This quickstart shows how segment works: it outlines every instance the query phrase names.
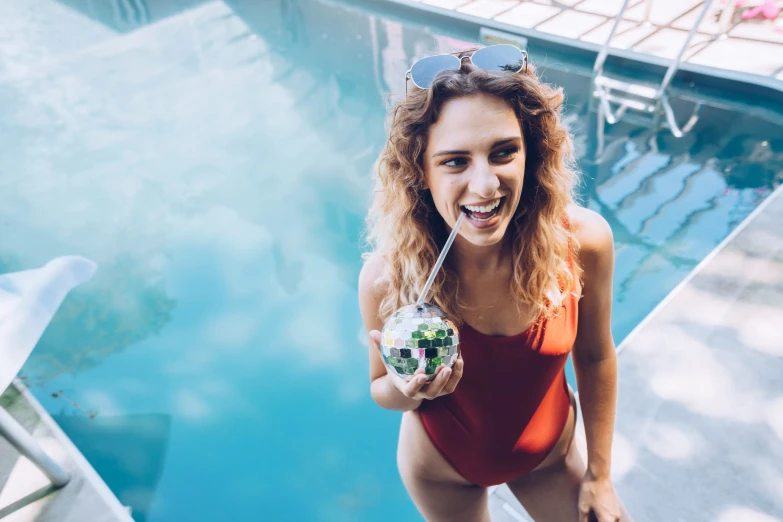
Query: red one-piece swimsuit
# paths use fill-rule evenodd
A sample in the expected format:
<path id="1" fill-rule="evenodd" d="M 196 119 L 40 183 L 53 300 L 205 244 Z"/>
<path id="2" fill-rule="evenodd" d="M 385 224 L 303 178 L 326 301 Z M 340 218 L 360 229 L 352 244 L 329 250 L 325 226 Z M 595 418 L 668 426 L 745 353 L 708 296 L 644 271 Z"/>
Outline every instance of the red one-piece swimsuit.
<path id="1" fill-rule="evenodd" d="M 546 457 L 556 444 L 567 421 L 571 402 L 564 367 L 576 337 L 578 314 L 578 298 L 569 292 L 556 315 L 538 322 L 522 333 L 512 336 L 491 336 L 477 331 L 464 323 L 459 332 L 460 347 L 464 363 L 464 373 L 454 392 L 422 403 L 418 409 L 423 426 L 434 445 L 460 475 L 474 484 L 485 487 L 501 484 L 531 471 Z"/>

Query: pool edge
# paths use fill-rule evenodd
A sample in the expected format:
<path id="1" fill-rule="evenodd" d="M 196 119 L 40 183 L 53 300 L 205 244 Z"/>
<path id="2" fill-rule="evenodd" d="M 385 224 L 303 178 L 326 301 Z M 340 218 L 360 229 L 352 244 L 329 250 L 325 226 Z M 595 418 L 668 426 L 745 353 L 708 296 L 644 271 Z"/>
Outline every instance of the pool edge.
<path id="1" fill-rule="evenodd" d="M 527 28 L 512 25 L 494 20 L 410 0 L 363 0 L 364 5 L 392 7 L 410 14 L 421 13 L 448 21 L 458 21 L 464 26 L 487 27 L 515 35 L 522 36 L 561 52 L 576 51 L 584 59 L 590 59 L 594 62 L 601 49 L 600 45 Z M 770 77 L 738 71 L 682 62 L 679 66 L 672 83 L 686 81 L 697 81 L 701 85 L 716 89 L 736 91 L 743 86 L 746 94 L 763 95 L 771 100 L 777 101 L 783 98 L 783 81 Z M 652 67 L 654 75 L 662 77 L 670 60 L 652 55 L 623 49 L 612 48 L 607 58 L 607 63 L 618 61 L 635 67 L 646 76 L 652 71 L 643 66 Z M 685 72 L 688 78 L 682 78 L 681 72 Z M 344 0 L 330 0 L 340 3 Z M 361 7 L 351 3 L 351 7 Z"/>
<path id="2" fill-rule="evenodd" d="M 134 522 L 134 520 L 116 496 L 81 452 L 62 429 L 30 391 L 24 383 L 17 378 L 10 384 L 22 397 L 39 418 L 40 422 L 46 426 L 61 445 L 87 482 L 89 482 L 117 519 L 126 522 Z"/>
<path id="3" fill-rule="evenodd" d="M 766 208 L 770 204 L 783 193 L 783 183 L 775 189 L 748 215 L 714 248 L 687 274 L 685 278 L 672 289 L 625 337 L 617 347 L 616 352 L 619 355 L 649 322 L 663 310 L 704 268 L 710 262 L 727 247 L 730 242 L 750 225 Z"/>

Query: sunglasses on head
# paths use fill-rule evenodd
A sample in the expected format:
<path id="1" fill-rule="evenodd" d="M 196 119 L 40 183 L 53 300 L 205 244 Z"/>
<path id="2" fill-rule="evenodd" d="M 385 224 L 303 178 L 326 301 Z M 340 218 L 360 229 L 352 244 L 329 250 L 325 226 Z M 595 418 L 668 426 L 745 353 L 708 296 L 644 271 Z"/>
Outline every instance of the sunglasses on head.
<path id="1" fill-rule="evenodd" d="M 478 68 L 493 71 L 506 71 L 514 74 L 524 69 L 527 73 L 527 52 L 509 44 L 497 44 L 485 47 L 429 56 L 417 60 L 406 73 L 406 97 L 407 95 L 407 82 L 409 78 L 419 89 L 426 89 L 430 87 L 438 74 L 445 71 L 456 71 L 461 68 L 462 60 L 467 57 Z M 472 53 L 467 56 L 459 57 L 457 56 L 464 53 Z"/>

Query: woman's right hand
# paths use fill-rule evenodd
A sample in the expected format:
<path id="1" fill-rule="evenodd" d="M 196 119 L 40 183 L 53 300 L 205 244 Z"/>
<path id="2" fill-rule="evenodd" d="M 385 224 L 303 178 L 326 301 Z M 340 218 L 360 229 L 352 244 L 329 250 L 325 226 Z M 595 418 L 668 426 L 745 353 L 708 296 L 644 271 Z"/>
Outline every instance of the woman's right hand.
<path id="1" fill-rule="evenodd" d="M 392 383 L 404 396 L 414 400 L 431 400 L 443 395 L 451 394 L 455 389 L 463 374 L 464 362 L 460 354 L 451 367 L 439 366 L 436 370 L 434 379 L 428 383 L 424 369 L 420 368 L 412 375 L 404 379 L 400 377 L 395 373 L 387 368 L 388 381 Z M 371 330 L 369 333 L 370 341 L 380 353 L 381 332 L 377 330 Z"/>

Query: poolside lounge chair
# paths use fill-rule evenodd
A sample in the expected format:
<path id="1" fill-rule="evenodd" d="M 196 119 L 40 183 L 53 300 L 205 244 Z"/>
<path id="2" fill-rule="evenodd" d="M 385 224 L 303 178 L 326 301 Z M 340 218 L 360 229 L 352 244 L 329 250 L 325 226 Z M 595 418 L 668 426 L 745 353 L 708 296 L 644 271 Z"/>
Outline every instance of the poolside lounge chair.
<path id="1" fill-rule="evenodd" d="M 67 256 L 53 259 L 41 268 L 34 269 L 0 275 L 0 395 L 6 390 L 27 360 L 38 341 L 68 292 L 91 278 L 96 270 L 95 263 L 82 257 Z M 63 487 L 70 479 L 70 475 L 47 456 L 29 433 L 6 411 L 0 406 L 0 435 L 49 477 L 55 487 Z"/>

